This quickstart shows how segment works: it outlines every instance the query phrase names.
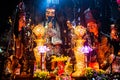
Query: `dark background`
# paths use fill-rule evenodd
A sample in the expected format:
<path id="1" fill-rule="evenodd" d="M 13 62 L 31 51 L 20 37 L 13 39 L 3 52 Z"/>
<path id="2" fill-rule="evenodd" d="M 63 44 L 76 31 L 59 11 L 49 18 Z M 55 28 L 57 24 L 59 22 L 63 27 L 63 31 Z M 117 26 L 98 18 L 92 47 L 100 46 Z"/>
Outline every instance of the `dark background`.
<path id="1" fill-rule="evenodd" d="M 67 19 L 73 20 L 75 18 L 75 20 L 78 16 L 82 16 L 80 15 L 82 14 L 76 11 L 80 8 L 82 12 L 89 7 L 91 8 L 93 15 L 95 19 L 100 21 L 102 25 L 102 28 L 103 32 L 109 31 L 110 24 L 114 23 L 115 22 L 119 19 L 120 15 L 120 11 L 118 10 L 118 6 L 116 2 L 116 0 L 59 0 L 60 3 L 59 4 L 56 8 L 58 13 L 57 12 L 57 16 L 62 16 Z M 35 24 L 36 21 L 34 19 L 36 15 L 40 13 L 40 15 L 44 15 L 44 12 L 46 7 L 44 3 L 47 1 L 45 0 L 2 0 L 0 3 L 0 33 L 1 35 L 4 34 L 6 29 L 9 29 L 8 22 L 9 15 L 10 16 L 14 16 L 15 14 L 16 7 L 19 3 L 19 2 L 23 1 L 24 2 L 26 7 L 26 11 L 30 13 L 31 15 L 32 13 L 32 17 Z M 65 10 L 69 10 L 70 8 L 70 11 L 68 12 Z M 74 15 L 74 9 L 75 11 L 75 17 Z"/>

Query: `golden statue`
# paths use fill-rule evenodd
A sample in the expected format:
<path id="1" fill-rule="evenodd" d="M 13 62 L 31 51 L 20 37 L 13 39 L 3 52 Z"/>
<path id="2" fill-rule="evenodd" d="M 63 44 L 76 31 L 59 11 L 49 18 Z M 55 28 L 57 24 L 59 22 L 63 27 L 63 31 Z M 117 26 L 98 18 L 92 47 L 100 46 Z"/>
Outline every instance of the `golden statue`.
<path id="1" fill-rule="evenodd" d="M 86 67 L 85 56 L 84 52 L 82 50 L 84 46 L 85 39 L 83 39 L 84 36 L 86 32 L 86 28 L 80 25 L 78 26 L 76 26 L 75 30 L 74 28 L 74 32 L 76 36 L 75 44 L 74 51 L 75 56 L 76 60 L 76 65 L 75 63 L 74 70 L 76 72 L 72 73 L 73 78 L 74 77 L 78 77 L 83 76 L 84 72 L 84 68 Z"/>
<path id="2" fill-rule="evenodd" d="M 35 63 L 36 69 L 45 69 L 45 60 L 42 59 L 43 54 L 45 54 L 44 52 L 42 55 L 42 51 L 41 53 L 40 48 L 44 48 L 45 38 L 44 40 L 45 28 L 40 24 L 38 24 L 38 25 L 34 27 L 32 31 L 33 31 L 33 32 L 37 38 L 34 40 L 36 44 L 36 47 L 33 49 L 35 58 L 36 59 Z M 42 60 L 43 60 L 44 64 L 42 64 Z"/>

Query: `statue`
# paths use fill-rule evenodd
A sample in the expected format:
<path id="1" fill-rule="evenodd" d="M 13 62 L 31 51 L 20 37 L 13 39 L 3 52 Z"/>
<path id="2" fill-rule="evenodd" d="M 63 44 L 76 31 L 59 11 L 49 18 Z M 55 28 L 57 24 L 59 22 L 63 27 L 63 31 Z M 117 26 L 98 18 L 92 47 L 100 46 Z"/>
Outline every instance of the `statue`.
<path id="1" fill-rule="evenodd" d="M 45 19 L 42 23 L 43 26 L 47 29 L 51 23 L 52 25 L 52 29 L 56 30 L 57 34 L 58 37 L 61 38 L 60 27 L 55 17 L 55 10 L 56 12 L 55 8 L 51 7 L 47 7 L 49 8 L 46 8 Z"/>
<path id="2" fill-rule="evenodd" d="M 45 69 L 45 60 L 43 61 L 44 63 L 42 64 L 42 58 L 45 57 L 41 55 L 45 53 L 45 51 L 42 51 L 41 48 L 45 48 L 44 44 L 45 42 L 44 37 L 43 39 L 45 32 L 45 28 L 40 24 L 39 24 L 33 28 L 33 32 L 36 36 L 37 37 L 34 41 L 36 42 L 36 47 L 33 49 L 36 61 L 35 62 L 36 66 L 35 64 L 36 69 Z"/>
<path id="3" fill-rule="evenodd" d="M 72 74 L 73 77 L 78 77 L 83 76 L 84 72 L 84 68 L 86 67 L 85 59 L 85 55 L 83 50 L 85 41 L 85 39 L 83 38 L 86 33 L 86 28 L 80 25 L 76 26 L 76 28 L 74 30 L 74 32 L 76 36 L 75 45 L 74 49 L 74 53 L 76 61 L 76 63 L 74 67 L 75 72 L 73 73 Z"/>

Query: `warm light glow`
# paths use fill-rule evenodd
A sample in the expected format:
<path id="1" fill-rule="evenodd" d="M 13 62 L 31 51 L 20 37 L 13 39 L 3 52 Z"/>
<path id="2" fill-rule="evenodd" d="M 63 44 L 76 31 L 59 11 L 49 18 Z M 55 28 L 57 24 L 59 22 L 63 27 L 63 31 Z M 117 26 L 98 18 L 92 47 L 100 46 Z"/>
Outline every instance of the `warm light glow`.
<path id="1" fill-rule="evenodd" d="M 89 63 L 89 67 L 91 67 L 93 69 L 98 70 L 99 68 L 99 64 L 96 62 L 92 63 Z"/>
<path id="2" fill-rule="evenodd" d="M 75 34 L 80 37 L 83 37 L 86 32 L 86 28 L 84 26 L 78 25 L 80 26 L 76 26 L 76 28 L 74 30 Z"/>

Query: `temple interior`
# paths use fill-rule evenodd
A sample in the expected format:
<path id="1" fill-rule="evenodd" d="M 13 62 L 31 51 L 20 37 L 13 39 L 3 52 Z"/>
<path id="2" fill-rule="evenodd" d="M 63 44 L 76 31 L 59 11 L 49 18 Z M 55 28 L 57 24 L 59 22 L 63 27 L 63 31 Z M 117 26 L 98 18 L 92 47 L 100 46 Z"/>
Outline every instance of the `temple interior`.
<path id="1" fill-rule="evenodd" d="M 0 10 L 1 8 L 0 17 L 0 80 L 119 80 L 120 78 L 120 0 L 11 0 L 5 0 L 0 3 Z"/>

